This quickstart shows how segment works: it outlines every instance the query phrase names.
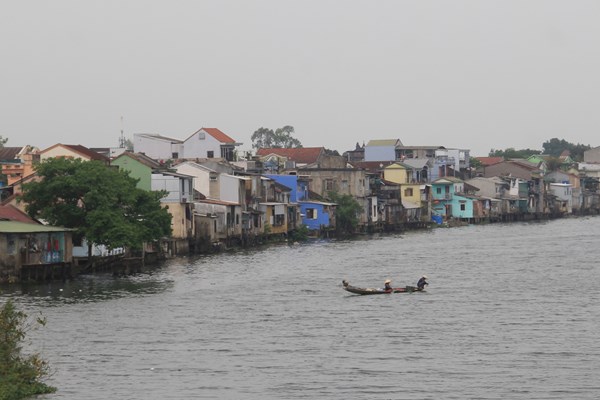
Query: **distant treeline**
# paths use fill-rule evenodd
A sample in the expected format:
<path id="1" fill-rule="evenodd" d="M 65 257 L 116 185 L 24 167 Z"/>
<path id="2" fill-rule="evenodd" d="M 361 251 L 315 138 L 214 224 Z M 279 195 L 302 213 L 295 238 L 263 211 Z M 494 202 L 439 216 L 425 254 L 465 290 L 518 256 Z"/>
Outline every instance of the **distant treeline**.
<path id="1" fill-rule="evenodd" d="M 576 144 L 568 142 L 563 139 L 553 138 L 541 144 L 543 150 L 523 149 L 517 150 L 514 148 L 509 148 L 502 150 L 491 149 L 489 155 L 491 157 L 503 157 L 507 159 L 523 158 L 526 159 L 532 155 L 545 154 L 554 157 L 558 157 L 566 150 L 568 151 L 571 158 L 575 161 L 583 161 L 584 151 L 591 149 L 591 145 Z"/>

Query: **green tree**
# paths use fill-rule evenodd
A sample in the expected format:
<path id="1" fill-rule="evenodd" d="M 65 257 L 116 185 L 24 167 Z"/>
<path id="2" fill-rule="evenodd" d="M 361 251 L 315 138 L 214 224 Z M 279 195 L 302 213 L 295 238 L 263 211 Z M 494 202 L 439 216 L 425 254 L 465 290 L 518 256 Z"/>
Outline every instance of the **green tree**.
<path id="1" fill-rule="evenodd" d="M 549 157 L 546 161 L 546 166 L 549 171 L 555 171 L 559 170 L 561 166 L 561 162 L 559 158 L 557 157 L 551 156 L 553 157 Z"/>
<path id="2" fill-rule="evenodd" d="M 553 138 L 541 144 L 544 150 L 544 154 L 550 155 L 554 157 L 559 157 L 563 151 L 568 150 L 572 158 L 576 161 L 583 161 L 583 156 L 585 151 L 591 149 L 590 145 L 576 144 L 570 143 L 563 139 Z"/>
<path id="3" fill-rule="evenodd" d="M 253 143 L 252 147 L 256 149 L 261 148 L 298 148 L 303 146 L 300 141 L 292 136 L 294 129 L 292 126 L 285 126 L 274 130 L 262 127 L 258 129 L 252 134 L 251 139 Z"/>
<path id="4" fill-rule="evenodd" d="M 482 167 L 483 165 L 479 159 L 474 157 L 470 157 L 469 159 L 470 167 L 474 169 L 476 169 Z"/>
<path id="5" fill-rule="evenodd" d="M 337 204 L 336 209 L 336 231 L 339 236 L 349 236 L 355 233 L 358 225 L 358 217 L 363 211 L 360 205 L 353 196 L 346 194 L 341 195 L 335 192 L 330 192 L 328 196 L 331 201 Z"/>
<path id="6" fill-rule="evenodd" d="M 127 151 L 133 152 L 134 150 L 134 145 L 133 141 L 129 138 L 128 138 L 124 140 L 123 145 Z"/>
<path id="7" fill-rule="evenodd" d="M 4 145 L 8 140 L 7 138 L 3 138 L 0 134 L 0 148 L 4 147 Z"/>
<path id="8" fill-rule="evenodd" d="M 508 149 L 502 150 L 491 149 L 489 155 L 491 157 L 503 157 L 506 159 L 526 159 L 532 155 L 537 155 L 542 153 L 538 150 L 528 149 L 523 149 L 517 150 L 514 148 L 506 148 Z"/>
<path id="9" fill-rule="evenodd" d="M 39 164 L 36 168 L 40 181 L 24 184 L 21 200 L 27 203 L 26 209 L 29 215 L 46 221 L 51 224 L 76 229 L 76 234 L 90 242 L 89 253 L 91 257 L 91 244 L 102 244 L 110 248 L 123 247 L 139 250 L 144 242 L 171 235 L 171 217 L 167 210 L 161 207 L 160 199 L 165 196 L 166 192 L 148 192 L 136 187 L 137 180 L 129 176 L 127 172 L 107 167 L 100 162 L 55 158 Z"/>
<path id="10" fill-rule="evenodd" d="M 0 309 L 0 400 L 8 400 L 19 399 L 33 395 L 56 392 L 56 388 L 49 386 L 42 382 L 42 379 L 48 375 L 49 369 L 48 363 L 39 357 L 38 353 L 26 357 L 22 353 L 21 343 L 25 338 L 27 331 L 33 327 L 27 320 L 27 315 L 23 312 L 17 310 L 10 298 Z M 41 325 L 45 325 L 45 319 L 39 318 L 35 321 Z"/>
<path id="11" fill-rule="evenodd" d="M 274 132 L 270 129 L 262 127 L 254 132 L 251 137 L 252 147 L 257 149 L 262 148 L 273 148 L 273 138 Z"/>

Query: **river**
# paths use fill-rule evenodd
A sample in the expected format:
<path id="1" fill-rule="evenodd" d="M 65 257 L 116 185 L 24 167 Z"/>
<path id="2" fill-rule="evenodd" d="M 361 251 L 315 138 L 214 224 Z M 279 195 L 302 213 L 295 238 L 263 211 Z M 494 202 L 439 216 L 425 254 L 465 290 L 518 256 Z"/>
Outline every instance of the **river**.
<path id="1" fill-rule="evenodd" d="M 28 347 L 41 353 L 54 371 L 48 382 L 59 388 L 57 393 L 39 399 L 527 399 L 598 399 L 600 395 L 600 216 L 527 223 L 495 224 L 418 231 L 349 241 L 321 241 L 297 245 L 282 245 L 218 255 L 173 259 L 145 273 L 119 278 L 103 275 L 87 276 L 65 283 L 2 286 L 2 298 L 10 297 L 32 317 L 40 313 L 48 319 L 46 327 L 30 332 Z M 356 296 L 341 290 L 342 278 L 357 286 L 382 286 L 385 278 L 392 278 L 394 286 L 414 285 L 422 274 L 428 275 L 430 284 L 425 293 Z"/>

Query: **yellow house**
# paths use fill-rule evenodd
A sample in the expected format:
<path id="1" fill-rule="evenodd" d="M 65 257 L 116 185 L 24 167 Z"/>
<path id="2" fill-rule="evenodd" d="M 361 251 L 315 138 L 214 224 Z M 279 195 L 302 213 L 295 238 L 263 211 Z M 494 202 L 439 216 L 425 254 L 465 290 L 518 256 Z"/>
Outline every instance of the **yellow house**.
<path id="1" fill-rule="evenodd" d="M 263 214 L 263 226 L 269 226 L 270 234 L 279 235 L 286 235 L 288 232 L 288 225 L 287 204 L 283 203 L 269 202 L 259 203 L 259 209 Z"/>
<path id="2" fill-rule="evenodd" d="M 384 174 L 384 180 L 391 182 L 400 184 L 400 197 L 402 204 L 405 209 L 419 209 L 421 206 L 421 184 L 414 179 L 413 178 L 413 168 L 410 166 L 400 162 L 396 162 L 384 168 L 383 172 Z"/>
<path id="3" fill-rule="evenodd" d="M 412 178 L 412 168 L 404 163 L 396 162 L 384 168 L 384 180 L 400 184 L 406 184 L 411 182 Z"/>

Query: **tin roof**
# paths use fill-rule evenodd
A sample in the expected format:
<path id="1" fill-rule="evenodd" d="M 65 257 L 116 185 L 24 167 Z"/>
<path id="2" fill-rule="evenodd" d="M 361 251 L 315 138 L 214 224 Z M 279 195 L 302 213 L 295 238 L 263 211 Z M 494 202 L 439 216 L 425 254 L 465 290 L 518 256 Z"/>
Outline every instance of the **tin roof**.
<path id="1" fill-rule="evenodd" d="M 16 221 L 0 221 L 0 233 L 30 233 L 53 232 L 61 232 L 72 231 L 73 229 L 36 224 L 20 222 Z"/>
<path id="2" fill-rule="evenodd" d="M 21 147 L 0 147 L 0 161 L 13 161 L 21 150 L 23 148 Z"/>

